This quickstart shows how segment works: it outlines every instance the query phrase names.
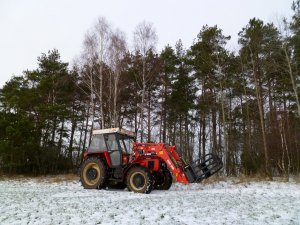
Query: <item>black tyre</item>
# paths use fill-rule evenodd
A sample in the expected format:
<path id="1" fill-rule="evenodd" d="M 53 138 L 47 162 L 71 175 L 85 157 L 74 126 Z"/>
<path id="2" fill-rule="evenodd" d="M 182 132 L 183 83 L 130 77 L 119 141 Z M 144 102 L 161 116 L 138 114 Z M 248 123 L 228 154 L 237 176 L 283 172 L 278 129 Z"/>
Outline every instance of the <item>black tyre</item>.
<path id="1" fill-rule="evenodd" d="M 104 163 L 98 158 L 92 157 L 87 159 L 83 162 L 83 163 L 80 170 L 80 179 L 82 184 L 84 188 L 89 189 L 101 189 L 103 186 L 105 181 L 106 173 L 105 167 Z"/>
<path id="2" fill-rule="evenodd" d="M 164 170 L 164 171 L 157 173 L 155 179 L 154 188 L 160 190 L 167 190 L 171 187 L 173 178 L 172 177 L 171 172 L 170 174 L 169 170 Z"/>
<path id="3" fill-rule="evenodd" d="M 129 190 L 138 193 L 144 193 L 148 194 L 152 191 L 153 187 L 153 182 L 152 177 L 150 172 L 147 168 L 141 167 L 135 167 L 131 169 L 130 169 L 128 173 L 126 178 L 127 186 Z"/>

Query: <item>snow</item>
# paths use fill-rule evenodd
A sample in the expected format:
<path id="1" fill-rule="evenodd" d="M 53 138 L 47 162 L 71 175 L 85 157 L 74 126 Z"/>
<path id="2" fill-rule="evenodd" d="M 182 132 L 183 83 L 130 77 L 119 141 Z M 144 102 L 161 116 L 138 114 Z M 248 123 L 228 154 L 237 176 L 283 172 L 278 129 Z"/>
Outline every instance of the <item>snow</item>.
<path id="1" fill-rule="evenodd" d="M 82 224 L 86 225 L 103 224 L 179 224 L 213 224 L 247 224 L 251 225 L 262 224 L 300 224 L 300 184 L 295 182 L 266 181 L 237 183 L 232 180 L 212 183 L 182 185 L 177 183 L 173 185 L 169 191 L 161 191 L 155 190 L 148 194 L 138 194 L 122 190 L 84 190 L 78 180 L 61 181 L 55 182 L 50 179 L 4 179 L 0 180 L 0 225 L 46 224 Z"/>

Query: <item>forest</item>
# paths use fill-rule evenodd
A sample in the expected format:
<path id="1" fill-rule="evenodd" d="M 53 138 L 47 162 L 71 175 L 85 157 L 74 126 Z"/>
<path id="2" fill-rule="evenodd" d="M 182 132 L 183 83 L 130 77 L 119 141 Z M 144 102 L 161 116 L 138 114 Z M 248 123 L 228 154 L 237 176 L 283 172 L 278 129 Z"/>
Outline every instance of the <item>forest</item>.
<path id="1" fill-rule="evenodd" d="M 240 30 L 238 42 L 239 50 L 234 52 L 227 49 L 227 43 L 231 37 L 224 35 L 222 29 L 217 26 L 203 26 L 191 46 L 185 48 L 179 38 L 175 46 L 168 45 L 160 50 L 155 49 L 158 38 L 153 24 L 144 21 L 138 24 L 133 34 L 133 49 L 129 49 L 123 32 L 118 29 L 114 29 L 106 19 L 102 17 L 86 32 L 81 55 L 71 62 L 62 62 L 58 49 L 53 49 L 37 57 L 38 66 L 35 70 L 25 71 L 21 75 L 12 77 L 0 90 L 0 173 L 15 174 L 55 174 L 76 171 L 82 160 L 82 154 L 91 140 L 91 130 L 96 129 L 120 127 L 136 132 L 138 142 L 163 142 L 176 147 L 182 158 L 188 161 L 210 152 L 220 155 L 225 164 L 221 174 L 228 176 L 252 175 L 281 176 L 299 175 L 300 167 L 300 0 L 296 0 L 292 5 L 293 15 L 290 20 L 282 19 L 279 24 L 267 23 L 257 18 L 253 18 Z"/>

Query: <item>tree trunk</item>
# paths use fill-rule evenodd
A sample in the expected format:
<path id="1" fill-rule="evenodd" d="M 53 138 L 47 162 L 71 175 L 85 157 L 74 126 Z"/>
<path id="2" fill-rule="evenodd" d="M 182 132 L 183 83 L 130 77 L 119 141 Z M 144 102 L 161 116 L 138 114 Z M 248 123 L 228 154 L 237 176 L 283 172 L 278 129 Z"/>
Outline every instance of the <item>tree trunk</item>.
<path id="1" fill-rule="evenodd" d="M 82 161 L 82 154 L 84 151 L 85 150 L 83 145 L 82 145 L 83 143 L 82 138 L 85 125 L 84 123 L 85 119 L 83 118 L 81 122 L 82 122 L 81 128 L 80 131 L 79 144 L 78 151 L 79 151 L 77 155 L 76 164 L 76 165 L 80 165 Z"/>
<path id="2" fill-rule="evenodd" d="M 93 100 L 92 105 L 92 117 L 91 121 L 92 119 L 91 123 L 92 121 L 90 132 L 89 138 L 89 142 L 88 145 L 90 145 L 92 137 L 92 133 L 94 128 L 94 124 L 95 112 L 95 103 Z"/>
<path id="3" fill-rule="evenodd" d="M 163 116 L 163 124 L 162 139 L 165 144 L 166 140 L 166 136 L 167 122 L 166 116 L 167 112 L 166 114 L 167 102 L 166 104 L 167 98 L 167 88 L 165 83 L 164 90 L 164 100 L 162 112 Z M 167 76 L 166 73 L 165 76 Z"/>
<path id="4" fill-rule="evenodd" d="M 74 136 L 75 130 L 77 126 L 76 118 L 75 120 L 73 117 L 72 121 L 71 132 L 69 145 L 68 150 L 68 157 L 70 161 L 71 163 L 72 161 L 73 145 L 74 141 Z M 73 111 L 74 113 L 74 110 Z M 73 115 L 74 117 L 74 114 Z"/>
<path id="5" fill-rule="evenodd" d="M 253 54 L 251 54 L 251 57 L 253 69 L 253 74 L 255 86 L 255 90 L 256 94 L 257 102 L 259 110 L 260 123 L 262 134 L 263 141 L 263 145 L 265 160 L 265 172 L 267 176 L 267 177 L 271 178 L 271 174 L 270 170 L 269 159 L 267 144 L 266 133 L 265 126 L 264 111 L 262 93 L 262 86 L 259 78 L 257 73 L 257 66 L 253 58 Z"/>
<path id="6" fill-rule="evenodd" d="M 59 134 L 58 148 L 59 154 L 61 152 L 62 144 L 63 140 L 62 140 L 64 129 L 64 123 L 65 119 L 63 118 L 61 123 L 60 136 Z"/>
<path id="7" fill-rule="evenodd" d="M 144 120 L 143 122 L 144 108 L 145 97 L 146 89 L 146 76 L 145 78 L 146 74 L 145 75 L 146 71 L 146 59 L 143 59 L 143 63 L 142 80 L 142 94 L 141 111 L 140 119 L 141 129 L 141 135 L 140 139 L 142 143 L 144 139 L 143 140 L 144 132 Z"/>
<path id="8" fill-rule="evenodd" d="M 202 155 L 203 157 L 206 153 L 206 123 L 204 115 L 202 115 L 202 117 L 200 121 L 202 121 Z"/>
<path id="9" fill-rule="evenodd" d="M 201 122 L 200 120 L 199 127 L 198 140 L 199 144 L 198 149 L 199 159 L 202 155 L 202 151 L 201 153 L 202 146 L 201 144 L 202 142 L 202 133 Z"/>
<path id="10" fill-rule="evenodd" d="M 51 134 L 52 132 L 51 139 L 51 145 L 54 145 L 55 140 L 55 136 L 56 132 L 57 121 L 56 116 L 53 120 L 53 125 L 52 130 Z"/>
<path id="11" fill-rule="evenodd" d="M 88 108 L 87 106 L 88 110 L 86 116 L 86 120 L 84 132 L 83 148 L 84 151 L 86 147 L 86 141 L 88 130 L 89 115 L 90 109 L 90 104 L 88 104 Z"/>
<path id="12" fill-rule="evenodd" d="M 148 113 L 147 117 L 148 131 L 147 139 L 148 143 L 151 142 L 151 92 L 152 91 L 148 90 L 148 110 L 147 114 Z"/>
<path id="13" fill-rule="evenodd" d="M 225 171 L 229 174 L 228 156 L 229 152 L 228 150 L 228 146 L 227 123 L 225 113 L 224 104 L 224 100 L 223 85 L 221 80 L 220 84 L 221 96 L 221 106 L 222 120 L 223 124 L 224 138 L 224 165 Z"/>
<path id="14" fill-rule="evenodd" d="M 119 76 L 119 72 L 117 71 L 115 75 L 114 82 L 114 88 L 113 105 L 113 121 L 114 127 L 118 127 L 118 123 L 117 108 L 117 104 L 118 88 Z"/>
<path id="15" fill-rule="evenodd" d="M 214 94 L 215 94 L 211 89 L 211 93 L 213 97 L 212 108 L 212 134 L 213 146 L 212 151 L 215 155 L 218 151 L 217 136 L 217 123 L 216 119 L 217 121 L 216 110 L 216 104 Z"/>
<path id="16" fill-rule="evenodd" d="M 184 157 L 184 153 L 182 145 L 182 117 L 180 113 L 179 118 L 179 147 L 181 156 Z"/>
<path id="17" fill-rule="evenodd" d="M 298 115 L 300 118 L 300 104 L 298 96 L 297 88 L 296 83 L 294 78 L 291 64 L 288 54 L 286 47 L 284 47 L 284 51 L 285 53 L 286 59 L 288 66 L 288 70 L 290 77 L 291 82 L 295 97 L 298 111 Z"/>
<path id="18" fill-rule="evenodd" d="M 100 98 L 99 96 L 99 102 L 100 118 L 101 116 L 100 121 L 101 121 L 100 124 L 100 129 L 106 128 L 105 127 L 104 120 L 103 103 L 103 63 L 101 58 L 100 67 L 100 72 L 99 77 L 100 81 L 99 90 L 100 93 L 99 94 Z"/>

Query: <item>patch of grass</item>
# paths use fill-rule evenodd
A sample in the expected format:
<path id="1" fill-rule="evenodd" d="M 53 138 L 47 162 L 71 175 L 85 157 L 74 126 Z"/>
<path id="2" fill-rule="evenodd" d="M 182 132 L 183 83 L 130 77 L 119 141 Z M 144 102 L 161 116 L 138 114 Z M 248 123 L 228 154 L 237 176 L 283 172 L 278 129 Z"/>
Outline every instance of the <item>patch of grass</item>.
<path id="1" fill-rule="evenodd" d="M 77 175 L 73 174 L 64 174 L 62 175 L 56 175 L 46 176 L 36 177 L 35 179 L 40 182 L 59 183 L 62 182 L 70 182 L 78 180 L 80 178 Z"/>
<path id="2" fill-rule="evenodd" d="M 23 175 L 7 175 L 1 174 L 0 176 L 0 180 L 22 180 L 27 178 Z"/>
<path id="3" fill-rule="evenodd" d="M 293 179 L 296 183 L 300 183 L 300 175 L 298 175 L 293 178 Z"/>
<path id="4" fill-rule="evenodd" d="M 0 174 L 0 180 L 12 180 L 21 181 L 30 180 L 34 180 L 37 182 L 47 182 L 52 183 L 67 182 L 71 182 L 79 180 L 79 178 L 76 174 L 50 175 L 43 176 L 23 175 L 4 175 Z"/>
<path id="5" fill-rule="evenodd" d="M 210 177 L 209 178 L 202 181 L 203 184 L 209 184 L 221 182 L 225 182 L 228 181 L 229 178 L 224 176 L 214 176 L 214 175 Z"/>
<path id="6" fill-rule="evenodd" d="M 269 179 L 265 179 L 267 178 L 259 174 L 258 175 L 252 176 L 242 175 L 236 178 L 236 181 L 233 183 L 238 184 L 243 183 L 258 182 L 266 181 Z"/>

